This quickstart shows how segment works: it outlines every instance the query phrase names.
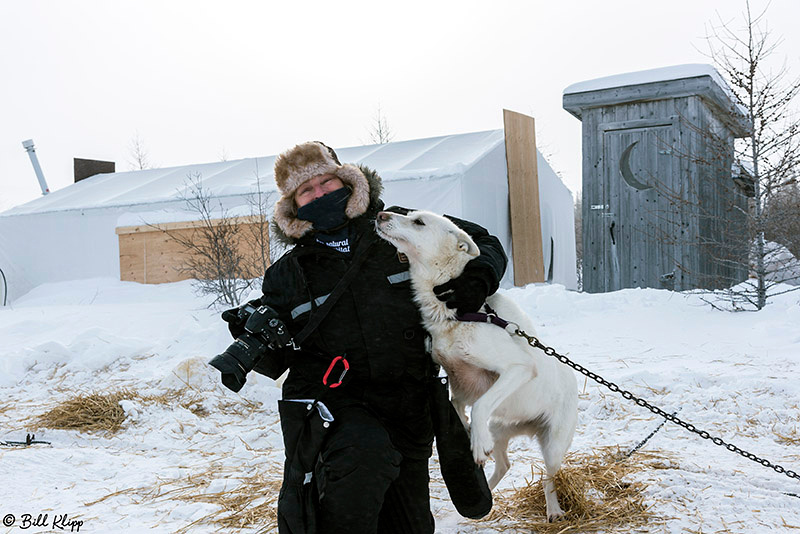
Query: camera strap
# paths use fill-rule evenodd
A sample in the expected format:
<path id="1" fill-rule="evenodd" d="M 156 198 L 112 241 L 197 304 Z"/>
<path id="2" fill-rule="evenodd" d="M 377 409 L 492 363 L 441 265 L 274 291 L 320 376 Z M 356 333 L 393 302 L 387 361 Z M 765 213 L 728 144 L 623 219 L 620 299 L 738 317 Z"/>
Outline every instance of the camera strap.
<path id="1" fill-rule="evenodd" d="M 350 266 L 325 300 L 311 315 L 307 324 L 293 339 L 294 345 L 298 348 L 321 323 L 337 301 L 357 275 L 360 268 L 367 256 L 367 252 L 377 240 L 378 236 L 373 232 L 367 232 L 359 242 L 355 252 Z"/>

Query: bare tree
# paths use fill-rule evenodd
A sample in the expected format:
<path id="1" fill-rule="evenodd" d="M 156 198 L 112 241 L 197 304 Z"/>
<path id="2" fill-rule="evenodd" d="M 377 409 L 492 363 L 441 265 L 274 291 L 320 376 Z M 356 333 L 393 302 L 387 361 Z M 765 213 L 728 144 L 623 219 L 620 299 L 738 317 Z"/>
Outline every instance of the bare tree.
<path id="1" fill-rule="evenodd" d="M 194 287 L 198 294 L 215 296 L 210 306 L 237 306 L 252 288 L 260 287 L 262 278 L 274 255 L 272 242 L 269 235 L 269 215 L 274 202 L 275 191 L 265 191 L 259 177 L 256 163 L 256 176 L 255 189 L 246 197 L 250 215 L 234 216 L 202 186 L 202 176 L 198 174 L 188 175 L 183 190 L 179 191 L 179 196 L 196 220 L 192 227 L 179 229 L 153 224 L 148 225 L 163 232 L 171 240 L 179 245 L 183 254 L 183 260 L 178 270 L 194 280 Z"/>
<path id="2" fill-rule="evenodd" d="M 149 158 L 149 153 L 138 131 L 130 141 L 128 149 L 129 153 L 129 167 L 133 170 L 141 170 L 153 168 Z"/>
<path id="3" fill-rule="evenodd" d="M 276 191 L 265 191 L 260 177 L 258 173 L 258 163 L 256 159 L 255 180 L 255 188 L 247 198 L 251 223 L 246 226 L 246 231 L 243 237 L 247 243 L 250 254 L 247 269 L 247 273 L 258 273 L 258 279 L 253 281 L 260 288 L 263 274 L 281 251 L 276 241 L 270 238 L 269 227 L 270 214 L 276 199 Z"/>
<path id="4" fill-rule="evenodd" d="M 760 309 L 764 307 L 769 297 L 784 291 L 774 287 L 783 277 L 779 273 L 781 266 L 774 263 L 775 247 L 767 241 L 767 233 L 772 230 L 776 239 L 787 239 L 774 230 L 798 214 L 781 208 L 788 205 L 778 200 L 787 198 L 797 180 L 800 163 L 800 121 L 793 106 L 795 98 L 800 92 L 800 78 L 790 77 L 786 62 L 774 67 L 773 57 L 781 43 L 780 39 L 773 38 L 765 20 L 766 10 L 754 16 L 747 1 L 742 18 L 743 28 L 737 29 L 732 23 L 720 20 L 709 27 L 706 38 L 710 56 L 729 81 L 734 95 L 744 110 L 751 128 L 751 134 L 735 144 L 735 155 L 741 169 L 752 177 L 748 180 L 752 185 L 752 206 L 747 215 L 749 236 L 752 240 L 751 255 L 753 280 L 749 282 L 750 287 L 739 294 Z M 788 242 L 778 242 L 785 247 Z"/>
<path id="5" fill-rule="evenodd" d="M 677 160 L 687 162 L 688 169 L 679 183 L 666 184 L 651 175 L 654 190 L 664 201 L 642 214 L 648 222 L 641 228 L 652 241 L 660 244 L 674 270 L 661 276 L 661 287 L 673 289 L 676 279 L 681 279 L 681 289 L 709 290 L 723 300 L 741 301 L 739 283 L 747 278 L 749 269 L 749 251 L 752 234 L 748 220 L 750 208 L 748 199 L 752 194 L 752 177 L 734 162 L 734 141 L 720 121 L 710 120 L 697 124 L 678 112 L 680 128 L 685 134 L 676 139 L 671 136 L 656 136 L 657 147 Z M 678 271 L 687 276 L 679 277 Z"/>
<path id="6" fill-rule="evenodd" d="M 191 212 L 197 216 L 197 224 L 187 231 L 175 231 L 152 225 L 168 235 L 170 239 L 179 244 L 183 250 L 185 258 L 179 270 L 193 279 L 195 289 L 199 294 L 215 296 L 209 307 L 221 305 L 231 307 L 239 305 L 243 296 L 253 287 L 253 274 L 247 270 L 252 264 L 242 246 L 241 218 L 232 217 L 219 201 L 215 202 L 211 194 L 203 187 L 200 173 L 187 176 L 184 190 L 180 192 L 180 197 Z"/>
<path id="7" fill-rule="evenodd" d="M 394 138 L 394 134 L 388 126 L 388 122 L 385 115 L 382 114 L 381 106 L 378 106 L 376 115 L 373 119 L 373 122 L 369 130 L 370 140 L 375 144 L 382 144 L 389 143 Z"/>

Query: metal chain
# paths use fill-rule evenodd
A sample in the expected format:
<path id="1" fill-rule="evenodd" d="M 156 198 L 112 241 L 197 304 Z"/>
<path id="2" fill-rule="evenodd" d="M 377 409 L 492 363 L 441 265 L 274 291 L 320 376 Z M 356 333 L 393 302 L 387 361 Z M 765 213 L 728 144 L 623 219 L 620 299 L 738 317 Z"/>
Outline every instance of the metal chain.
<path id="1" fill-rule="evenodd" d="M 667 420 L 665 419 L 659 423 L 659 424 L 653 431 L 630 450 L 626 453 L 626 457 L 630 457 L 641 448 L 666 424 Z M 676 411 L 671 414 L 672 416 L 676 415 L 677 411 Z"/>
<path id="2" fill-rule="evenodd" d="M 534 336 L 529 335 L 517 327 L 514 333 L 518 336 L 525 338 L 532 347 L 542 350 L 546 354 L 553 357 L 589 378 L 603 385 L 614 392 L 620 393 L 625 399 L 632 400 L 638 405 L 646 408 L 655 414 L 681 426 L 705 439 L 709 439 L 714 443 L 777 472 L 800 481 L 800 475 L 793 471 L 759 457 L 717 437 L 713 437 L 706 431 L 698 429 L 695 425 L 683 421 L 674 414 L 669 414 L 660 408 L 635 395 L 629 391 L 621 388 L 617 385 L 590 371 L 566 357 L 557 353 L 552 347 L 545 346 Z"/>

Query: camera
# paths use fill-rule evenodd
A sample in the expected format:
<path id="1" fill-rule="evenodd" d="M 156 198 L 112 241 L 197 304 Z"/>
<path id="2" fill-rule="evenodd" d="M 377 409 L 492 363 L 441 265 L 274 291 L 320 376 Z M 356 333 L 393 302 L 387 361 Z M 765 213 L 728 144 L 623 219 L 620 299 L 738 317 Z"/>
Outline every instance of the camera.
<path id="1" fill-rule="evenodd" d="M 232 332 L 240 333 L 232 344 L 222 353 L 212 359 L 208 364 L 220 371 L 222 383 L 234 392 L 238 392 L 246 382 L 246 374 L 251 371 L 268 350 L 276 350 L 291 344 L 292 338 L 285 325 L 279 318 L 278 313 L 267 305 L 261 305 L 256 299 L 239 307 L 223 312 L 222 317 L 230 326 Z"/>

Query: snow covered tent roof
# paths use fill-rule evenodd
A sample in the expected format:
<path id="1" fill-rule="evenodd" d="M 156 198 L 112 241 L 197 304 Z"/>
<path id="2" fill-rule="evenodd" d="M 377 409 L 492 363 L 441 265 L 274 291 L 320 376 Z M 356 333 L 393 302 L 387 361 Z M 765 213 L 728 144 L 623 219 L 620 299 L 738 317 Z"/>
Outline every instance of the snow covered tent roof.
<path id="1" fill-rule="evenodd" d="M 278 197 L 272 176 L 275 156 L 96 175 L 0 214 L 0 265 L 9 279 L 9 299 L 20 296 L 39 284 L 54 281 L 119 275 L 119 246 L 115 229 L 120 226 L 171 222 L 188 218 L 181 195 L 190 177 L 197 177 L 205 190 L 233 213 L 243 210 L 258 181 L 262 190 Z M 335 149 L 341 161 L 366 165 L 376 170 L 383 178 L 385 189 L 382 197 L 386 203 L 445 213 L 477 222 L 488 229 L 502 241 L 508 252 L 512 253 L 509 223 L 508 188 L 503 129 L 383 144 Z M 543 243 L 550 243 L 556 226 L 573 236 L 571 194 L 539 154 L 540 200 L 546 194 L 550 204 L 563 204 L 560 209 L 542 207 Z M 553 281 L 575 289 L 574 238 L 569 245 L 564 237 L 556 241 L 564 251 L 551 263 L 552 249 L 546 246 L 544 265 L 554 264 Z M 555 224 L 554 213 L 569 213 L 569 226 Z M 507 287 L 513 279 L 510 271 L 503 281 Z"/>
<path id="2" fill-rule="evenodd" d="M 149 206 L 179 201 L 180 192 L 189 176 L 201 175 L 203 187 L 218 198 L 237 197 L 251 193 L 257 177 L 262 180 L 262 188 L 269 191 L 277 190 L 272 178 L 275 156 L 229 161 L 96 175 L 2 213 L 0 217 L 15 215 L 101 208 Z M 375 145 L 336 149 L 339 159 L 344 162 L 363 164 L 378 170 L 385 183 L 393 181 L 438 179 L 462 174 L 489 151 L 503 141 L 503 130 L 473 133 Z"/>

